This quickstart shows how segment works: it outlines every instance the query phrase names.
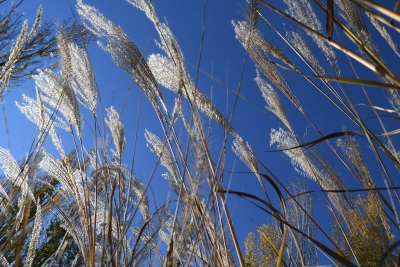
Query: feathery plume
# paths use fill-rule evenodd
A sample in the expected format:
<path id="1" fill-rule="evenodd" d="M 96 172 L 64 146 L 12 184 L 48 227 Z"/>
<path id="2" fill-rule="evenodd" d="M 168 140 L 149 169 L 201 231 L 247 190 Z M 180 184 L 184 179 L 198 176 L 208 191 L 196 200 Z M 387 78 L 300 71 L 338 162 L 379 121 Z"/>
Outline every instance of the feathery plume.
<path id="1" fill-rule="evenodd" d="M 271 137 L 270 146 L 277 144 L 277 148 L 280 150 L 284 149 L 284 154 L 290 158 L 292 164 L 297 172 L 306 177 L 318 182 L 327 180 L 324 174 L 313 165 L 306 156 L 300 148 L 285 150 L 289 148 L 295 147 L 299 145 L 292 133 L 279 128 L 279 130 L 271 129 Z"/>
<path id="2" fill-rule="evenodd" d="M 9 151 L 5 149 L 0 147 L 0 169 L 2 169 L 6 178 L 10 181 L 15 185 L 19 187 L 21 187 L 24 182 L 22 176 L 21 170 L 18 164 L 15 160 L 14 158 Z"/>
<path id="3" fill-rule="evenodd" d="M 246 19 L 250 26 L 252 30 L 256 29 L 258 25 L 259 21 L 258 7 L 259 1 L 260 0 L 252 0 L 248 2 L 248 3 L 246 11 Z"/>
<path id="4" fill-rule="evenodd" d="M 303 152 L 301 148 L 289 149 L 299 145 L 295 136 L 291 133 L 279 128 L 279 130 L 271 129 L 271 139 L 270 146 L 277 144 L 277 149 L 284 150 L 283 153 L 288 156 L 295 170 L 302 175 L 315 181 L 325 190 L 344 190 L 343 182 L 338 172 L 332 168 L 331 163 L 326 162 L 315 148 L 310 148 Z M 342 198 L 342 194 L 330 193 L 329 197 L 333 205 L 341 214 L 346 221 L 347 218 L 346 203 Z"/>
<path id="5" fill-rule="evenodd" d="M 107 43 L 104 45 L 98 41 L 98 45 L 105 51 L 110 54 L 115 64 L 132 76 L 135 82 L 144 92 L 156 110 L 161 120 L 161 111 L 157 99 L 160 101 L 165 113 L 167 109 L 157 83 L 146 62 L 139 50 L 123 31 L 121 28 L 115 25 L 104 17 L 98 10 L 85 4 L 81 0 L 77 0 L 77 11 L 81 17 L 85 27 L 98 37 L 103 38 Z"/>
<path id="6" fill-rule="evenodd" d="M 300 31 L 297 32 L 293 31 L 286 31 L 286 35 L 289 41 L 301 54 L 311 65 L 316 73 L 322 76 L 326 75 L 324 70 L 314 56 L 302 35 Z"/>
<path id="7" fill-rule="evenodd" d="M 40 235 L 40 232 L 42 221 L 41 207 L 39 199 L 36 201 L 37 205 L 34 225 L 30 239 L 28 250 L 28 253 L 26 257 L 25 264 L 24 266 L 30 267 L 32 265 L 35 255 L 36 251 L 36 247 L 38 243 Z"/>
<path id="8" fill-rule="evenodd" d="M 56 126 L 69 132 L 71 132 L 66 122 L 61 118 L 53 114 L 48 108 L 43 106 L 42 98 L 40 92 L 36 90 L 38 100 L 35 100 L 25 95 L 22 95 L 24 101 L 20 103 L 16 102 L 16 105 L 21 112 L 26 116 L 26 118 L 38 126 L 41 131 L 48 131 L 55 147 L 62 157 L 65 157 L 65 153 L 62 146 L 62 142 L 57 133 L 54 126 Z M 45 140 L 40 140 L 41 143 Z"/>
<path id="9" fill-rule="evenodd" d="M 71 86 L 70 81 L 74 79 L 74 73 L 72 72 L 73 66 L 76 63 L 72 61 L 72 54 L 69 43 L 67 37 L 60 33 L 57 37 L 57 41 L 62 61 L 62 69 L 60 73 L 62 79 L 55 82 L 59 82 L 59 87 L 51 88 L 40 88 L 43 90 L 56 90 L 60 97 L 52 100 L 54 101 L 60 99 L 62 104 L 68 106 L 68 111 L 63 105 L 59 110 L 65 117 L 67 113 L 70 118 L 66 117 L 71 124 L 75 126 L 78 135 L 81 140 L 82 138 L 82 126 L 80 120 L 81 118 L 76 94 Z M 55 76 L 49 75 L 49 78 Z"/>
<path id="10" fill-rule="evenodd" d="M 73 76 L 69 83 L 73 89 L 78 99 L 82 104 L 84 106 L 94 114 L 96 112 L 97 96 L 97 90 L 95 86 L 95 79 L 89 58 L 89 57 L 85 49 L 81 49 L 74 43 L 68 43 L 69 49 L 71 56 L 71 60 L 75 63 L 71 65 L 72 69 Z"/>
<path id="11" fill-rule="evenodd" d="M 140 10 L 144 12 L 149 19 L 154 23 L 158 23 L 158 17 L 157 15 L 154 7 L 151 0 L 125 0 L 129 3 Z"/>
<path id="12" fill-rule="evenodd" d="M 373 25 L 383 38 L 389 45 L 396 54 L 396 55 L 400 57 L 400 52 L 399 54 L 397 46 L 394 42 L 391 36 L 386 30 L 382 24 L 368 12 L 366 12 L 367 17 L 369 18 L 372 25 Z"/>
<path id="13" fill-rule="evenodd" d="M 42 5 L 40 5 L 38 11 L 37 9 L 37 14 L 35 20 L 35 21 L 29 33 L 28 34 L 26 39 L 29 40 L 36 34 L 37 30 L 40 26 L 43 10 Z"/>
<path id="14" fill-rule="evenodd" d="M 374 43 L 363 18 L 359 7 L 351 2 L 346 0 L 337 0 L 336 3 L 339 7 L 338 12 L 342 18 L 346 21 L 347 25 L 353 32 L 363 43 L 367 47 L 376 55 L 379 55 L 378 51 Z"/>
<path id="15" fill-rule="evenodd" d="M 232 149 L 236 155 L 240 157 L 240 158 L 246 165 L 256 176 L 258 179 L 260 184 L 264 191 L 266 195 L 268 195 L 261 176 L 259 170 L 256 158 L 254 156 L 252 153 L 252 150 L 248 143 L 246 145 L 241 138 L 236 138 L 233 143 L 233 145 Z"/>
<path id="16" fill-rule="evenodd" d="M 38 75 L 34 75 L 35 82 L 42 94 L 42 98 L 43 102 L 47 103 L 55 110 L 61 113 L 65 118 L 67 122 L 74 126 L 80 138 L 82 137 L 82 130 L 81 132 L 82 125 L 81 120 L 81 116 L 77 102 L 76 95 L 69 85 L 64 84 L 63 77 L 63 73 L 56 73 L 47 69 L 43 71 L 38 71 Z"/>
<path id="17" fill-rule="evenodd" d="M 1 266 L 8 267 L 9 267 L 9 264 L 5 257 L 2 255 L 0 255 L 0 262 Z"/>
<path id="18" fill-rule="evenodd" d="M 255 79 L 261 92 L 263 97 L 267 104 L 266 108 L 280 119 L 287 128 L 292 132 L 293 132 L 293 130 L 287 117 L 286 113 L 282 104 L 277 94 L 273 88 L 259 76 L 259 72 L 257 70 L 257 76 Z"/>
<path id="19" fill-rule="evenodd" d="M 309 0 L 283 0 L 288 7 L 287 13 L 298 21 L 304 24 L 314 30 L 322 34 L 323 32 L 322 26 L 316 14 L 308 1 Z M 318 46 L 324 54 L 328 60 L 330 64 L 335 70 L 337 73 L 341 73 L 336 59 L 336 55 L 332 48 L 326 44 L 323 40 L 311 33 L 306 32 Z"/>
<path id="20" fill-rule="evenodd" d="M 120 120 L 119 115 L 116 111 L 112 105 L 110 108 L 106 109 L 108 118 L 105 119 L 106 123 L 110 129 L 113 138 L 114 144 L 116 148 L 118 153 L 118 157 L 121 158 L 125 146 L 126 140 L 125 136 L 124 135 L 124 127 Z"/>
<path id="21" fill-rule="evenodd" d="M 28 28 L 28 24 L 26 19 L 23 24 L 21 32 L 16 42 L 12 47 L 10 51 L 9 59 L 8 60 L 2 68 L 0 75 L 0 97 L 2 97 L 4 91 L 7 87 L 11 78 L 11 76 L 15 66 L 15 64 L 18 60 L 23 48 L 24 44 L 27 40 Z"/>
<path id="22" fill-rule="evenodd" d="M 178 179 L 178 176 L 172 159 L 165 144 L 160 140 L 157 136 L 146 129 L 145 132 L 145 137 L 147 142 L 147 146 L 150 150 L 153 153 L 159 158 L 162 165 L 167 168 L 171 175 L 176 179 Z"/>
<path id="23" fill-rule="evenodd" d="M 27 195 L 34 200 L 34 196 L 26 180 L 26 176 L 28 172 L 29 166 L 26 164 L 23 171 L 20 168 L 18 164 L 14 158 L 9 151 L 1 147 L 0 148 L 0 169 L 2 169 L 7 180 L 11 182 L 15 186 L 19 187 L 22 191 L 22 195 L 26 196 Z M 8 200 L 9 197 L 3 188 L 1 192 Z"/>
<path id="24" fill-rule="evenodd" d="M 162 85 L 166 88 L 180 95 L 180 94 L 191 101 L 203 112 L 210 118 L 221 125 L 230 132 L 233 136 L 237 136 L 237 134 L 226 119 L 209 99 L 206 95 L 199 90 L 194 84 L 186 70 L 179 69 L 171 60 L 161 55 L 151 54 L 148 60 L 149 66 L 155 77 L 158 83 Z"/>
<path id="25" fill-rule="evenodd" d="M 240 157 L 240 158 L 252 171 L 259 179 L 262 182 L 257 162 L 252 153 L 251 147 L 247 144 L 243 144 L 245 143 L 240 139 L 235 139 L 233 143 L 234 146 L 232 148 L 236 155 Z"/>
<path id="26" fill-rule="evenodd" d="M 284 79 L 275 66 L 271 61 L 268 56 L 258 44 L 251 40 L 258 38 L 252 37 L 258 35 L 258 30 L 250 31 L 245 31 L 244 29 L 243 22 L 236 23 L 232 20 L 232 25 L 234 26 L 236 37 L 249 54 L 255 63 L 258 70 L 262 73 L 285 94 L 292 103 L 301 111 L 303 110 L 299 102 L 293 93 Z M 274 53 L 273 55 L 278 57 L 279 55 L 272 50 L 267 53 Z"/>
<path id="27" fill-rule="evenodd" d="M 232 25 L 234 26 L 234 30 L 237 38 L 242 45 L 242 46 L 246 48 L 246 44 L 257 47 L 265 53 L 270 54 L 276 58 L 280 60 L 289 66 L 294 69 L 295 68 L 294 64 L 290 61 L 281 49 L 275 44 L 267 40 L 261 33 L 258 29 L 252 28 L 248 21 L 240 21 L 236 22 L 232 21 Z"/>

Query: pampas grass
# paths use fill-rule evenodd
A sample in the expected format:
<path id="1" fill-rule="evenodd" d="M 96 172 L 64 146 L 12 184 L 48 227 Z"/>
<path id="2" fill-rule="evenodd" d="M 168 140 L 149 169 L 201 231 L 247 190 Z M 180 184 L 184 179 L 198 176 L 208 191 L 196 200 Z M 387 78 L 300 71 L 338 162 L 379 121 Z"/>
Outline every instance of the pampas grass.
<path id="1" fill-rule="evenodd" d="M 126 165 L 127 146 L 130 141 L 120 115 L 114 106 L 103 108 L 100 101 L 96 77 L 86 46 L 73 42 L 60 32 L 57 38 L 61 69 L 57 71 L 49 69 L 39 70 L 33 78 L 36 86 L 36 98 L 25 95 L 16 104 L 21 113 L 38 128 L 29 153 L 19 163 L 8 150 L 0 147 L 0 161 L 4 176 L 0 182 L 1 221 L 11 225 L 8 232 L 0 232 L 0 261 L 3 266 L 34 265 L 36 248 L 47 241 L 43 234 L 50 218 L 58 219 L 65 234 L 41 266 L 51 266 L 62 261 L 71 240 L 79 252 L 69 264 L 81 263 L 88 266 L 304 266 L 320 264 L 320 259 L 342 266 L 395 266 L 399 259 L 397 238 L 399 231 L 397 179 L 400 164 L 397 131 L 384 117 L 398 118 L 400 80 L 385 53 L 378 49 L 381 44 L 387 44 L 396 61 L 399 55 L 396 44 L 399 16 L 388 4 L 377 4 L 370 1 L 329 1 L 335 7 L 316 1 L 284 0 L 285 9 L 270 1 L 251 1 L 246 5 L 246 20 L 232 22 L 232 33 L 253 62 L 256 70 L 255 85 L 266 109 L 284 128 L 272 128 L 268 139 L 276 157 L 284 156 L 297 173 L 284 181 L 278 167 L 269 165 L 259 152 L 257 140 L 244 140 L 241 125 L 234 128 L 231 122 L 237 113 L 238 95 L 230 118 L 226 118 L 210 96 L 202 91 L 197 80 L 192 78 L 178 41 L 169 25 L 160 21 L 153 1 L 127 0 L 148 18 L 157 33 L 159 53 L 152 53 L 147 59 L 126 33 L 94 7 L 77 0 L 77 12 L 87 31 L 97 37 L 99 47 L 109 55 L 114 63 L 131 77 L 153 108 L 161 129 L 157 134 L 150 128 L 143 132 L 149 149 L 157 161 L 148 180 L 142 181 L 134 173 L 133 167 Z M 228 199 L 245 199 L 270 220 L 253 229 L 259 234 L 250 233 L 245 241 L 238 234 L 242 221 L 235 221 Z M 22 47 L 37 32 L 42 12 L 41 7 L 30 32 L 26 21 L 0 74 L 0 96 L 7 88 Z M 259 191 L 243 192 L 230 187 L 226 162 L 228 152 L 240 159 L 258 183 Z M 152 196 L 151 185 L 159 168 L 163 170 L 162 177 L 169 186 L 162 204 Z M 329 121 L 326 112 L 346 119 L 343 127 L 328 133 L 315 115 L 321 113 Z M 224 133 L 216 146 L 220 150 L 216 153 L 205 125 L 211 125 Z M 314 208 L 324 208 L 332 226 L 317 221 Z M 356 90 L 364 99 L 363 107 L 372 111 L 376 125 L 363 113 Z M 330 105 L 326 110 L 317 110 L 314 94 Z M 276 24 L 264 16 L 268 9 L 282 17 Z M 174 103 L 169 103 L 162 93 L 167 88 L 175 97 Z M 300 92 L 291 75 L 304 80 L 304 89 Z M 362 242 L 376 255 L 371 259 L 363 253 Z M 359 144 L 362 137 L 366 138 L 367 150 Z M 264 22 L 274 34 L 264 34 Z M 73 144 L 72 152 L 65 151 L 66 144 Z M 303 130 L 310 125 L 308 136 Z M 245 78 L 240 76 L 239 88 Z M 364 206 L 374 210 L 374 216 Z M 86 132 L 86 125 L 94 126 Z M 381 100 L 375 104 L 378 93 Z M 275 25 L 284 21 L 286 26 Z M 10 244 L 17 238 L 18 244 Z"/>

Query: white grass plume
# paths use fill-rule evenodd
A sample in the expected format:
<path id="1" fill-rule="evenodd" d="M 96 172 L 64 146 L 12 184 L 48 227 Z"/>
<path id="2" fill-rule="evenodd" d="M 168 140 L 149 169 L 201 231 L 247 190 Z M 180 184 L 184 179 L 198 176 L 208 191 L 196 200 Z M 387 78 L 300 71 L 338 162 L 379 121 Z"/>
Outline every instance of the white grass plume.
<path id="1" fill-rule="evenodd" d="M 257 69 L 269 80 L 276 85 L 278 89 L 282 91 L 295 106 L 302 112 L 303 110 L 299 102 L 281 74 L 280 74 L 275 65 L 264 51 L 265 47 L 261 47 L 259 41 L 258 43 L 253 41 L 264 37 L 258 35 L 261 34 L 255 29 L 250 31 L 246 31 L 242 28 L 244 27 L 242 22 L 235 23 L 237 22 L 232 21 L 232 24 L 234 27 L 237 39 L 248 53 L 255 63 Z M 273 52 L 271 47 L 271 50 L 266 52 L 272 54 L 277 57 L 282 57 L 282 55 L 279 55 L 278 51 Z"/>
<path id="2" fill-rule="evenodd" d="M 104 17 L 98 10 L 91 6 L 85 4 L 80 0 L 77 1 L 77 10 L 86 28 L 90 30 L 95 35 L 105 40 L 106 44 L 102 44 L 99 40 L 98 44 L 103 50 L 110 54 L 115 64 L 132 76 L 135 82 L 143 91 L 154 107 L 161 121 L 161 112 L 158 100 L 159 100 L 164 111 L 167 110 L 161 93 L 157 85 L 157 83 L 146 62 L 139 50 L 123 31 L 123 30 Z"/>
<path id="3" fill-rule="evenodd" d="M 301 54 L 311 65 L 316 73 L 322 76 L 326 75 L 324 70 L 321 66 L 318 61 L 314 56 L 301 33 L 301 31 L 296 32 L 292 30 L 293 31 L 286 31 L 286 35 L 289 41 Z"/>
<path id="4" fill-rule="evenodd" d="M 38 243 L 39 242 L 41 229 L 42 221 L 41 207 L 39 199 L 38 198 L 37 202 L 35 219 L 33 228 L 29 243 L 28 252 L 24 265 L 25 266 L 29 267 L 32 265 L 36 252 L 36 247 Z"/>
<path id="5" fill-rule="evenodd" d="M 69 49 L 71 56 L 71 61 L 75 63 L 71 67 L 72 72 L 73 76 L 69 82 L 70 85 L 73 89 L 78 99 L 82 104 L 84 106 L 93 113 L 94 115 L 96 111 L 97 97 L 97 91 L 95 83 L 95 79 L 94 75 L 88 55 L 85 49 L 81 49 L 74 43 L 68 43 Z"/>
<path id="6" fill-rule="evenodd" d="M 323 34 L 323 30 L 322 25 L 313 9 L 308 0 L 284 0 L 285 4 L 288 6 L 287 13 L 298 21 L 304 24 L 314 30 L 322 34 Z M 318 46 L 324 54 L 328 60 L 330 64 L 335 70 L 337 73 L 341 73 L 336 59 L 336 55 L 332 48 L 326 44 L 323 40 L 311 33 L 306 32 Z"/>
<path id="7" fill-rule="evenodd" d="M 106 123 L 110 129 L 113 138 L 114 144 L 117 150 L 119 158 L 121 158 L 125 146 L 126 140 L 124 133 L 124 126 L 121 122 L 119 116 L 119 115 L 116 111 L 112 105 L 107 111 L 107 117 L 109 117 L 105 119 Z"/>
<path id="8" fill-rule="evenodd" d="M 43 102 L 49 105 L 56 111 L 63 115 L 66 121 L 73 126 L 74 126 L 80 138 L 82 137 L 82 127 L 81 116 L 77 102 L 75 93 L 70 86 L 64 84 L 62 72 L 56 73 L 47 69 L 43 71 L 38 71 L 38 75 L 34 75 L 35 82 L 42 94 L 42 98 Z"/>
<path id="9" fill-rule="evenodd" d="M 339 6 L 338 12 L 342 18 L 346 21 L 347 25 L 353 32 L 363 43 L 367 47 L 376 55 L 379 56 L 378 50 L 374 43 L 370 34 L 360 11 L 361 11 L 359 7 L 351 2 L 346 0 L 338 0 L 334 2 Z"/>
<path id="10" fill-rule="evenodd" d="M 263 97 L 267 104 L 266 108 L 280 119 L 285 126 L 292 132 L 293 130 L 289 121 L 287 115 L 281 102 L 278 95 L 272 87 L 271 85 L 270 85 L 259 76 L 259 72 L 256 73 L 258 74 L 255 79 L 261 92 Z"/>
<path id="11" fill-rule="evenodd" d="M 65 157 L 65 153 L 62 145 L 62 141 L 59 137 L 56 131 L 54 126 L 58 126 L 60 128 L 70 132 L 70 130 L 67 123 L 61 118 L 52 113 L 52 111 L 47 107 L 45 107 L 42 101 L 41 93 L 37 90 L 36 90 L 37 100 L 31 98 L 25 95 L 22 95 L 23 101 L 19 103 L 16 101 L 16 105 L 21 112 L 25 115 L 27 119 L 37 125 L 42 132 L 48 132 L 51 138 L 54 145 L 61 156 L 61 157 Z M 43 145 L 44 140 L 43 139 L 38 141 Z"/>
<path id="12" fill-rule="evenodd" d="M 277 144 L 277 149 L 284 150 L 283 152 L 290 160 L 292 165 L 296 171 L 304 176 L 317 182 L 323 190 L 342 190 L 345 188 L 340 174 L 333 168 L 331 163 L 326 162 L 325 160 L 315 148 L 310 148 L 306 151 L 302 151 L 302 148 L 290 149 L 290 148 L 298 146 L 299 144 L 295 136 L 291 133 L 279 128 L 279 130 L 271 129 L 271 139 L 270 143 L 271 145 Z M 329 198 L 334 206 L 346 221 L 348 219 L 346 210 L 349 210 L 346 206 L 346 201 L 343 199 L 342 194 L 334 193 L 330 193 Z"/>
<path id="13" fill-rule="evenodd" d="M 2 96 L 4 91 L 7 87 L 11 78 L 12 73 L 14 69 L 16 63 L 22 51 L 23 46 L 26 41 L 28 25 L 26 20 L 22 27 L 21 33 L 20 34 L 15 44 L 11 49 L 9 58 L 2 69 L 1 73 L 0 74 L 0 96 Z"/>
<path id="14" fill-rule="evenodd" d="M 147 146 L 150 150 L 151 152 L 155 154 L 160 161 L 163 166 L 167 168 L 169 172 L 176 181 L 178 179 L 178 175 L 174 165 L 173 161 L 167 148 L 165 143 L 162 142 L 159 137 L 147 130 L 145 132 L 145 137 L 147 142 Z"/>
<path id="15" fill-rule="evenodd" d="M 243 46 L 247 44 L 251 43 L 259 48 L 266 53 L 270 54 L 276 58 L 280 60 L 289 66 L 294 69 L 295 67 L 294 65 L 277 45 L 267 40 L 261 33 L 258 29 L 251 28 L 250 24 L 246 21 L 240 21 L 236 22 L 232 21 L 232 25 L 234 26 L 234 30 L 236 35 L 236 37 Z"/>
<path id="16" fill-rule="evenodd" d="M 10 266 L 8 262 L 4 256 L 2 255 L 0 255 L 0 264 L 5 267 L 9 267 Z"/>
<path id="17" fill-rule="evenodd" d="M 209 98 L 196 87 L 186 70 L 186 69 L 179 68 L 169 59 L 164 56 L 157 54 L 151 54 L 148 60 L 148 64 L 154 75 L 158 83 L 162 85 L 166 88 L 188 99 L 198 107 L 203 112 L 209 117 L 229 131 L 233 136 L 237 136 L 237 134 L 233 128 L 226 119 L 209 99 Z"/>
<path id="18" fill-rule="evenodd" d="M 398 57 L 400 57 L 400 53 L 398 52 L 398 48 L 396 44 L 394 42 L 391 36 L 386 30 L 384 26 L 375 18 L 368 12 L 365 13 L 370 20 L 370 21 L 375 28 L 380 34 L 384 40 L 385 40 L 395 53 Z"/>

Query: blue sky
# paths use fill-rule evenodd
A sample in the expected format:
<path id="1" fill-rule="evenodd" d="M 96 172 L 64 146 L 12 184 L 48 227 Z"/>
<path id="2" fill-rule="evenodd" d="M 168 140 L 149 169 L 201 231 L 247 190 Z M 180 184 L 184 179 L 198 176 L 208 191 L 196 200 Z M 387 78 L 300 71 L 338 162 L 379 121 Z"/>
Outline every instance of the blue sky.
<path id="1" fill-rule="evenodd" d="M 223 114 L 229 117 L 235 98 L 235 92 L 238 88 L 245 56 L 244 50 L 235 37 L 231 20 L 243 20 L 244 1 L 207 1 L 206 7 L 205 31 L 198 83 L 199 88 L 210 97 Z M 254 80 L 256 73 L 253 62 L 247 57 L 240 94 L 233 121 L 233 126 L 243 139 L 249 143 L 255 153 L 279 178 L 283 184 L 288 184 L 290 180 L 301 176 L 293 170 L 291 164 L 278 153 L 264 153 L 270 149 L 270 129 L 282 127 L 273 116 L 265 108 L 265 103 Z M 122 117 L 126 129 L 127 145 L 124 161 L 129 165 L 133 147 L 133 138 L 136 134 L 137 114 L 140 93 L 138 88 L 131 83 L 131 77 L 113 64 L 110 57 L 93 42 L 88 49 L 96 74 L 103 111 L 112 104 L 120 112 L 128 90 L 130 92 Z M 154 4 L 161 20 L 166 20 L 181 46 L 191 76 L 195 80 L 202 34 L 204 1 L 160 1 L 154 0 Z M 95 6 L 106 17 L 121 27 L 146 57 L 153 53 L 163 53 L 154 43 L 154 39 L 158 39 L 157 33 L 144 14 L 124 1 L 88 0 L 83 3 Z M 286 79 L 311 118 L 320 128 L 324 134 L 341 131 L 344 124 L 349 130 L 357 128 L 327 100 L 323 97 L 299 75 L 284 73 Z M 24 118 L 14 105 L 15 100 L 20 101 L 21 93 L 34 95 L 34 83 L 29 82 L 12 90 L 5 99 L 7 109 L 12 153 L 17 158 L 22 158 L 26 152 L 34 135 L 34 126 Z M 144 137 L 144 128 L 162 136 L 161 129 L 154 111 L 148 100 L 142 95 L 137 147 L 134 171 L 142 181 L 147 181 L 157 160 L 153 154 L 147 149 Z M 26 0 L 18 9 L 23 12 L 31 25 L 38 5 L 43 4 L 43 19 L 59 23 L 68 18 L 79 17 L 75 10 L 75 0 Z M 233 196 L 228 196 L 230 206 L 239 238 L 242 244 L 248 232 L 256 230 L 251 219 L 258 226 L 267 222 L 268 216 L 253 206 Z M 232 177 L 230 186 L 233 190 L 248 192 L 262 197 L 262 192 L 255 177 L 248 174 L 227 174 L 224 179 L 226 187 Z M 309 129 L 309 140 L 319 137 L 306 121 L 284 97 L 279 94 L 293 125 L 301 136 Z M 166 183 L 162 181 L 161 174 L 167 170 L 159 166 L 152 183 L 152 188 L 159 204 L 163 202 L 167 196 Z M 240 172 L 249 170 L 232 152 L 230 148 L 233 140 L 229 139 L 225 169 Z M 223 132 L 214 122 L 210 140 L 216 147 L 210 146 L 213 153 L 218 156 Z M 286 52 L 286 48 L 276 35 L 266 24 L 261 22 L 260 29 L 268 38 L 273 37 L 279 47 Z M 290 25 L 284 25 L 280 17 L 265 8 L 261 8 L 270 20 L 281 30 L 285 27 L 295 27 Z M 317 195 L 320 199 L 315 215 L 323 224 L 327 225 L 324 214 L 324 201 L 322 195 Z M 350 90 L 359 90 L 353 94 L 356 103 L 367 103 L 360 89 L 349 86 Z M 175 95 L 168 90 L 162 89 L 168 106 L 172 109 Z M 337 158 L 325 147 L 321 145 L 321 150 L 336 164 Z M 386 102 L 371 92 L 376 105 L 387 106 Z M 394 130 L 398 124 L 394 119 L 387 119 L 388 130 Z M 399 72 L 398 60 L 387 59 L 388 64 Z M 346 77 L 353 76 L 350 68 L 344 68 L 343 72 Z M 361 71 L 362 75 L 374 80 L 374 75 L 368 72 Z M 372 166 L 376 166 L 375 158 L 371 157 L 365 159 Z M 383 176 L 377 168 L 370 170 L 376 177 Z M 367 150 L 369 145 L 365 140 L 361 140 L 360 145 Z M 371 119 L 371 126 L 378 131 L 377 122 Z M 383 43 L 381 53 L 385 56 L 387 45 Z M 90 131 L 85 127 L 84 133 L 90 141 Z M 373 115 L 365 106 L 360 111 Z M 6 146 L 5 138 L 1 137 L 0 146 Z M 336 53 L 342 62 L 347 59 L 341 54 Z M 0 136 L 4 136 L 4 126 L 0 126 Z M 350 181 L 349 185 L 358 186 L 354 181 Z M 394 138 L 395 146 L 399 144 L 399 140 Z M 311 189 L 317 186 L 309 182 Z M 348 173 L 344 172 L 346 182 Z M 186 136 L 182 135 L 182 140 L 186 140 Z M 209 75 L 216 77 L 212 80 Z M 288 55 L 293 56 L 289 50 Z"/>

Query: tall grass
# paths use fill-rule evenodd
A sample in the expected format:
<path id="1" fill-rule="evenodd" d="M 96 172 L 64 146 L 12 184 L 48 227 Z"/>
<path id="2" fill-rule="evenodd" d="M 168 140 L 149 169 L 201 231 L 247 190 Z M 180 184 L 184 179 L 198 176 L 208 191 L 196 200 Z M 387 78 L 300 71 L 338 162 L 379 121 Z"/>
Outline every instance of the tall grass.
<path id="1" fill-rule="evenodd" d="M 78 0 L 76 8 L 82 23 L 98 40 L 99 46 L 110 55 L 114 63 L 129 75 L 153 107 L 163 133 L 160 137 L 148 130 L 144 132 L 148 147 L 158 160 L 148 181 L 140 181 L 124 160 L 127 138 L 124 125 L 114 107 L 99 107 L 98 84 L 86 46 L 73 43 L 63 34 L 58 35 L 61 69 L 57 72 L 50 69 L 39 71 L 33 78 L 36 85 L 35 97 L 23 95 L 17 106 L 27 119 L 36 125 L 37 133 L 25 158 L 18 162 L 7 149 L 0 148 L 0 160 L 4 175 L 0 183 L 1 203 L 0 219 L 8 228 L 1 232 L 0 261 L 3 266 L 35 266 L 35 249 L 48 238 L 40 225 L 48 225 L 49 218 L 57 217 L 65 233 L 53 251 L 40 265 L 47 266 L 62 264 L 73 244 L 79 251 L 71 262 L 71 266 L 192 266 L 305 266 L 318 265 L 320 259 L 333 265 L 354 266 L 395 266 L 399 261 L 397 236 L 399 231 L 397 178 L 400 165 L 397 131 L 389 120 L 398 120 L 400 105 L 396 39 L 399 17 L 389 4 L 382 5 L 367 1 L 329 1 L 327 6 L 317 0 L 284 0 L 285 6 L 261 0 L 247 3 L 245 20 L 231 22 L 236 38 L 255 65 L 257 75 L 255 81 L 266 104 L 266 108 L 283 126 L 278 129 L 271 129 L 270 140 L 274 157 L 284 155 L 297 172 L 309 181 L 294 179 L 290 187 L 257 155 L 232 124 L 240 94 L 241 78 L 231 113 L 227 118 L 198 86 L 196 77 L 191 77 L 178 42 L 168 24 L 160 21 L 152 1 L 126 0 L 145 14 L 158 34 L 158 45 L 163 54 L 151 54 L 147 60 L 125 32 L 94 8 Z M 242 197 L 272 219 L 270 225 L 259 227 L 260 242 L 256 244 L 254 233 L 246 241 L 246 251 L 241 250 L 245 240 L 239 240 L 237 233 L 240 221 L 235 222 L 228 198 Z M 222 179 L 228 174 L 225 164 L 229 145 L 256 178 L 263 193 L 259 195 L 249 192 L 238 191 Z M 21 33 L 11 50 L 9 61 L 1 68 L 1 93 L 5 91 L 12 76 L 13 66 L 39 25 L 40 14 L 31 30 L 24 23 Z M 323 124 L 314 118 L 315 113 L 325 114 L 315 107 L 314 94 L 330 103 L 329 112 L 344 117 L 343 127 L 327 133 Z M 161 207 L 152 202 L 150 185 L 159 164 L 167 171 L 163 176 L 169 185 L 168 197 Z M 211 120 L 224 133 L 218 145 L 220 153 L 213 152 L 206 124 Z M 324 214 L 330 214 L 332 227 L 316 220 L 314 206 L 325 206 Z M 287 22 L 283 28 L 263 15 L 271 11 L 277 13 Z M 293 88 L 291 76 L 302 77 L 306 85 L 303 91 Z M 172 110 L 163 95 L 164 88 L 176 94 Z M 261 23 L 274 33 L 276 40 L 264 37 Z M 309 138 L 305 137 L 299 117 L 310 129 Z M 361 110 L 366 108 L 372 109 L 374 124 Z M 369 150 L 358 144 L 361 138 L 366 139 Z M 64 150 L 65 143 L 73 143 L 73 149 L 69 152 Z M 377 99 L 384 97 L 387 105 L 376 104 Z M 187 139 L 183 140 L 177 128 L 185 131 Z M 92 125 L 91 132 L 83 131 L 86 125 Z M 86 139 L 94 139 L 92 147 Z M 380 52 L 377 45 L 385 46 Z M 110 133 L 112 144 L 107 140 Z"/>

